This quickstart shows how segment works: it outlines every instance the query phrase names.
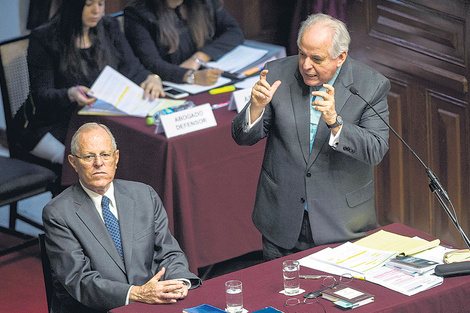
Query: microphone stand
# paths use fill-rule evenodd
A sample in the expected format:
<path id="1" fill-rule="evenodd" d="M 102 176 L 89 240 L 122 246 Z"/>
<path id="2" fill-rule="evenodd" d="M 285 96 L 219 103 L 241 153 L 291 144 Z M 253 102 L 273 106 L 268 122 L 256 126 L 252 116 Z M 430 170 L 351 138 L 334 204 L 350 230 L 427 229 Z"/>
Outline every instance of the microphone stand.
<path id="1" fill-rule="evenodd" d="M 438 178 L 426 165 L 419 157 L 414 151 L 404 140 L 374 108 L 370 103 L 361 96 L 356 88 L 352 86 L 349 90 L 353 94 L 357 96 L 364 101 L 385 124 L 416 158 L 420 162 L 424 168 L 430 180 L 429 187 L 431 191 L 437 198 L 439 202 L 452 221 L 462 237 L 468 249 L 470 249 L 470 241 L 458 222 L 457 216 L 455 210 L 448 194 L 443 187 L 440 182 Z M 453 214 L 447 205 L 446 201 L 452 206 Z"/>

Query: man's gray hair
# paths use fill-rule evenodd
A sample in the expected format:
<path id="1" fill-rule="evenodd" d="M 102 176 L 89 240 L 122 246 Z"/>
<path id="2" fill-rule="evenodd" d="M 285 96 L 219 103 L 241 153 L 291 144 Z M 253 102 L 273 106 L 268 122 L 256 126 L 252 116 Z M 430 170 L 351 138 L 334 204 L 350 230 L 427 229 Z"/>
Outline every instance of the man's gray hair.
<path id="1" fill-rule="evenodd" d="M 310 26 L 316 23 L 321 23 L 325 26 L 329 28 L 333 31 L 333 37 L 331 46 L 329 52 L 329 54 L 332 59 L 336 59 L 342 52 L 348 52 L 351 39 L 349 33 L 345 24 L 341 21 L 330 16 L 325 14 L 320 13 L 310 15 L 306 20 L 301 23 L 297 40 L 297 45 L 300 45 L 301 38 L 306 29 Z"/>
<path id="2" fill-rule="evenodd" d="M 72 138 L 71 145 L 71 154 L 76 156 L 79 150 L 79 146 L 78 139 L 81 133 L 88 130 L 97 128 L 101 128 L 105 130 L 108 134 L 110 136 L 113 149 L 115 152 L 117 149 L 117 144 L 115 139 L 109 128 L 106 125 L 98 123 L 93 122 L 89 122 L 82 125 L 75 133 Z"/>

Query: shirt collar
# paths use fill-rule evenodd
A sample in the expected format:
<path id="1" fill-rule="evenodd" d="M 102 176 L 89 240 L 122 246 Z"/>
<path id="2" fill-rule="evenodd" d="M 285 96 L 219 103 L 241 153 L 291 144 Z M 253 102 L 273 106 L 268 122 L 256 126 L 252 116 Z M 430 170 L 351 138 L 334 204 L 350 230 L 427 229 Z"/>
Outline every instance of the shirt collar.
<path id="1" fill-rule="evenodd" d="M 335 73 L 335 75 L 326 83 L 328 84 L 332 86 L 333 86 L 339 74 L 342 67 L 342 64 L 337 70 Z M 310 92 L 317 90 L 326 91 L 326 88 L 323 87 L 323 83 L 322 85 L 316 86 L 310 86 Z"/>
<path id="2" fill-rule="evenodd" d="M 87 194 L 91 199 L 95 205 L 97 207 L 101 208 L 101 202 L 102 196 L 99 194 L 85 187 L 81 181 L 79 180 L 80 183 L 82 187 Z M 110 200 L 110 205 L 115 208 L 114 188 L 113 182 L 112 181 L 109 187 L 109 188 L 104 195 L 108 197 Z"/>

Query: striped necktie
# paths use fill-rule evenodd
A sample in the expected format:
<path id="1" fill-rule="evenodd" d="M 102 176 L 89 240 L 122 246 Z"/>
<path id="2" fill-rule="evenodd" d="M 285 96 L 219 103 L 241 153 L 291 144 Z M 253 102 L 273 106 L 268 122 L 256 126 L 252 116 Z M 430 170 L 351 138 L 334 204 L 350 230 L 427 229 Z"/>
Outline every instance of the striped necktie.
<path id="1" fill-rule="evenodd" d="M 110 211 L 109 205 L 110 199 L 104 195 L 101 202 L 103 218 L 104 218 L 105 224 L 111 236 L 122 259 L 123 259 L 123 255 L 120 232 L 119 222 L 115 215 Z"/>

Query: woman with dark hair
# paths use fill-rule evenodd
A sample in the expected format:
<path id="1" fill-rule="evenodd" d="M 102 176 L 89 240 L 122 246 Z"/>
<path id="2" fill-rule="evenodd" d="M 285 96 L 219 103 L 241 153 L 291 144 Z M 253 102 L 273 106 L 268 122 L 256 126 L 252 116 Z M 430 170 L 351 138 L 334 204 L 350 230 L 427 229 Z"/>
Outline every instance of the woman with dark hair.
<path id="1" fill-rule="evenodd" d="M 206 62 L 218 59 L 244 41 L 244 37 L 241 29 L 236 21 L 223 7 L 218 0 L 136 0 L 124 9 L 125 33 L 127 38 L 134 51 L 146 68 L 152 71 L 158 71 L 163 80 L 179 83 L 187 83 L 203 85 L 211 85 L 215 83 L 222 72 L 216 69 L 200 69 L 201 61 Z"/>
<path id="2" fill-rule="evenodd" d="M 28 63 L 32 100 L 26 102 L 24 109 L 26 120 L 20 144 L 33 155 L 57 163 L 63 162 L 65 148 L 64 144 L 70 119 L 77 108 L 92 104 L 97 100 L 85 95 L 105 66 L 109 65 L 145 89 L 145 97 L 156 98 L 164 95 L 160 78 L 144 68 L 133 52 L 120 28 L 118 21 L 111 17 L 104 16 L 105 0 L 74 0 L 64 1 L 58 12 L 50 22 L 36 29 L 31 33 L 28 50 Z"/>

